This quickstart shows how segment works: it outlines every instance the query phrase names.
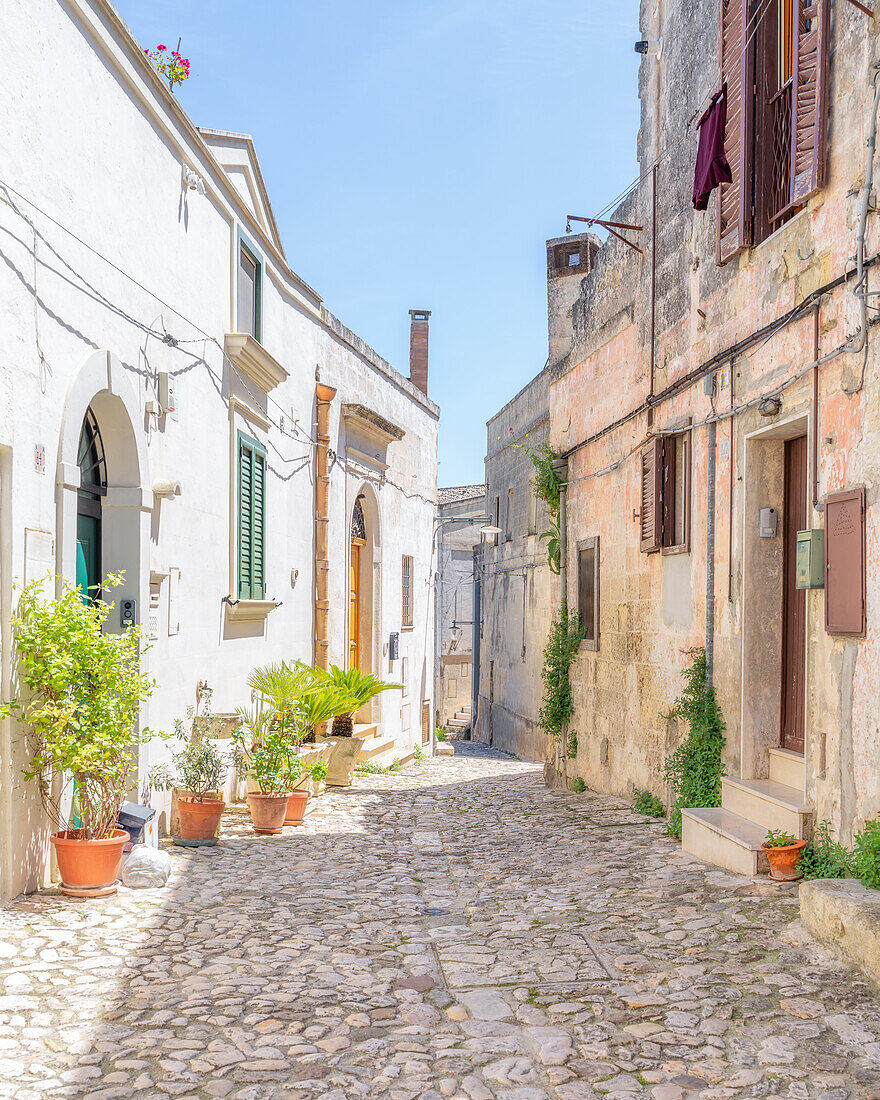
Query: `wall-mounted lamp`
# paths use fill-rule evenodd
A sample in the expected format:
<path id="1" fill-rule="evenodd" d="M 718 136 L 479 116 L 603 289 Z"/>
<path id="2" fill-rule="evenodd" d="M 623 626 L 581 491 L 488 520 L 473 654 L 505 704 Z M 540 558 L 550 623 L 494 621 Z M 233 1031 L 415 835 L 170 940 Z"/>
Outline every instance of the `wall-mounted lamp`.
<path id="1" fill-rule="evenodd" d="M 206 188 L 203 180 L 197 173 L 186 165 L 182 165 L 182 185 L 184 190 L 191 190 L 195 191 L 202 196 L 206 195 Z"/>
<path id="2" fill-rule="evenodd" d="M 162 498 L 170 499 L 181 495 L 181 486 L 179 481 L 174 479 L 158 479 L 153 482 L 152 489 L 153 493 Z"/>
<path id="3" fill-rule="evenodd" d="M 637 41 L 634 45 L 635 52 L 644 55 L 653 56 L 660 60 L 662 55 L 664 41 L 662 35 L 657 42 L 645 39 Z"/>
<path id="4" fill-rule="evenodd" d="M 491 538 L 487 540 L 494 543 L 496 535 L 502 533 L 502 529 L 499 527 L 491 525 L 484 525 L 479 528 L 481 536 L 491 536 Z"/>
<path id="5" fill-rule="evenodd" d="M 778 396 L 774 395 L 763 398 L 759 403 L 758 408 L 759 414 L 766 417 L 772 417 L 778 415 L 781 410 L 782 404 L 782 399 Z"/>

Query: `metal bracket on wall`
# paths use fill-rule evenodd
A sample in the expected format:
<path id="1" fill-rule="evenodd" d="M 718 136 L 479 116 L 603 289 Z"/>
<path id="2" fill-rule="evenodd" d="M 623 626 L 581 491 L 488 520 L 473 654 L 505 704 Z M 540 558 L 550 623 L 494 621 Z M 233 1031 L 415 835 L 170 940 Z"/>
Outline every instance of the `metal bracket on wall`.
<path id="1" fill-rule="evenodd" d="M 597 224 L 619 239 L 642 255 L 644 250 L 616 230 L 621 229 L 641 232 L 644 226 L 609 221 L 598 218 L 588 218 L 572 215 L 567 215 L 566 234 L 571 232 L 571 221 L 577 221 L 585 223 L 590 227 Z"/>
<path id="2" fill-rule="evenodd" d="M 873 17 L 874 13 L 873 9 L 862 3 L 858 0 L 849 0 L 850 5 L 851 4 L 867 15 Z"/>

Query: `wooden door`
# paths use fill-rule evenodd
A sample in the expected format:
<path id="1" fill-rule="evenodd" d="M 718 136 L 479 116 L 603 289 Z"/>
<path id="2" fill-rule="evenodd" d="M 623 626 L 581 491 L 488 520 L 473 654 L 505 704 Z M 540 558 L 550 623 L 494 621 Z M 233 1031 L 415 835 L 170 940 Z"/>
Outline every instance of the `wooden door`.
<path id="1" fill-rule="evenodd" d="M 795 588 L 796 564 L 796 537 L 799 530 L 805 529 L 807 517 L 807 440 L 804 436 L 785 442 L 783 533 L 783 602 L 781 724 L 781 744 L 783 748 L 800 753 L 804 753 L 805 699 L 806 592 Z"/>
<path id="2" fill-rule="evenodd" d="M 350 568 L 350 602 L 349 625 L 349 668 L 360 670 L 359 648 L 360 628 L 360 592 L 361 548 L 364 543 L 359 539 L 351 539 Z"/>

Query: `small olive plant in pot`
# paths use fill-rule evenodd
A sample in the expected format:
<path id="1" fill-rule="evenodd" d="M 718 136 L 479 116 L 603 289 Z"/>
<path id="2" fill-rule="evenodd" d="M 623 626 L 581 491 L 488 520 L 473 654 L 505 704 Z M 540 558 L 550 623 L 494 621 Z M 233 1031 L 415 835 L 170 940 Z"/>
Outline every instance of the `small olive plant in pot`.
<path id="1" fill-rule="evenodd" d="M 228 763 L 213 744 L 205 736 L 197 736 L 188 742 L 182 750 L 172 756 L 172 767 L 160 765 L 152 769 L 149 776 L 150 787 L 161 790 L 177 789 L 187 793 L 178 795 L 179 835 L 174 837 L 174 843 L 185 847 L 208 846 L 216 845 L 218 828 L 226 803 L 214 793 L 221 789 L 229 768 Z M 184 724 L 178 719 L 175 723 L 176 736 L 182 739 L 185 735 Z M 191 721 L 193 713 L 191 709 L 187 714 Z"/>
<path id="2" fill-rule="evenodd" d="M 117 827 L 118 812 L 130 785 L 138 747 L 153 735 L 148 729 L 138 730 L 139 705 L 153 692 L 154 683 L 140 670 L 143 638 L 137 626 L 118 633 L 103 629 L 114 604 L 91 598 L 63 578 L 55 578 L 61 592 L 56 599 L 46 599 L 43 580 L 31 582 L 22 590 L 16 614 L 11 617 L 19 683 L 26 689 L 22 697 L 0 705 L 0 717 L 17 719 L 28 727 L 27 744 L 29 759 L 23 771 L 26 780 L 37 782 L 50 820 L 57 830 L 50 838 L 56 853 L 63 893 L 82 898 L 115 894 L 123 850 L 130 834 Z M 124 582 L 121 574 L 110 574 L 100 586 L 105 594 Z"/>
<path id="3" fill-rule="evenodd" d="M 807 844 L 807 840 L 799 840 L 793 836 L 781 830 L 770 829 L 761 847 L 766 853 L 770 867 L 769 876 L 775 880 L 780 881 L 795 881 L 803 876 L 797 865 L 801 854 Z"/>

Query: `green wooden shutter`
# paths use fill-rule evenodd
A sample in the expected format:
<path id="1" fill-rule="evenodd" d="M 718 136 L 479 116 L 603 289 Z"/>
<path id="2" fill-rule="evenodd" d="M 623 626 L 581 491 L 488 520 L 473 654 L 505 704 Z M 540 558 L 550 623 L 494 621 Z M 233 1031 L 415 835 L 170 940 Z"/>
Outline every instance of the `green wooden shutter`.
<path id="1" fill-rule="evenodd" d="M 265 485 L 266 457 L 264 452 L 255 449 L 253 457 L 253 498 L 252 505 L 253 527 L 252 550 L 252 599 L 265 599 Z"/>
<path id="2" fill-rule="evenodd" d="M 238 599 L 265 599 L 265 489 L 266 459 L 265 452 L 255 441 L 241 433 L 239 437 L 238 470 Z"/>

